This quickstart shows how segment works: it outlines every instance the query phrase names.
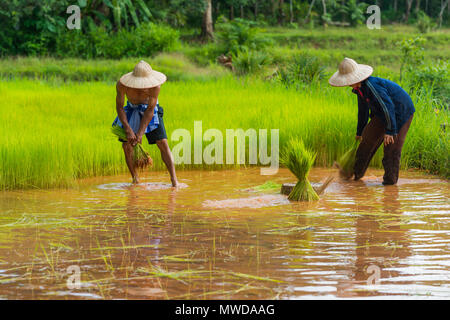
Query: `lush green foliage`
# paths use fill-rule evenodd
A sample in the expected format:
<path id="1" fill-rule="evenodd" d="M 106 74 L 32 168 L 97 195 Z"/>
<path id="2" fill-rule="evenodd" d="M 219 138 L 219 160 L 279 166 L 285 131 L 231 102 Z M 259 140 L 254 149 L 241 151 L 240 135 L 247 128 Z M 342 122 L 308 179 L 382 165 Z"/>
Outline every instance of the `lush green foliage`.
<path id="1" fill-rule="evenodd" d="M 433 21 L 425 12 L 421 11 L 420 10 L 417 14 L 417 26 L 418 30 L 422 33 L 426 33 L 431 31 L 432 29 L 436 27 L 436 25 Z"/>
<path id="2" fill-rule="evenodd" d="M 325 71 L 324 73 L 325 66 L 321 63 L 317 57 L 306 54 L 297 55 L 283 67 L 278 71 L 278 78 L 281 83 L 288 87 L 290 86 L 294 86 L 297 88 L 302 87 L 305 85 L 309 85 L 315 82 L 322 80 L 325 76 Z"/>
<path id="3" fill-rule="evenodd" d="M 56 39 L 56 54 L 61 57 L 67 56 L 70 57 L 95 58 L 109 58 L 118 59 L 127 57 L 150 56 L 163 51 L 171 51 L 177 47 L 179 35 L 177 31 L 169 27 L 150 23 L 146 23 L 139 26 L 128 31 L 123 29 L 115 33 L 108 32 L 104 27 L 94 28 L 86 34 L 76 30 L 66 30 Z"/>
<path id="4" fill-rule="evenodd" d="M 362 24 L 365 20 L 366 19 L 364 14 L 368 5 L 367 4 L 363 2 L 357 3 L 357 1 L 355 0 L 350 0 L 337 5 L 338 10 L 337 11 L 345 16 L 347 21 L 349 22 L 351 26 L 355 26 L 359 24 Z"/>
<path id="5" fill-rule="evenodd" d="M 268 54 L 262 51 L 252 51 L 247 48 L 245 48 L 233 55 L 233 65 L 238 75 L 242 75 L 250 73 L 257 73 L 261 71 L 265 65 L 271 64 L 271 59 Z"/>
<path id="6" fill-rule="evenodd" d="M 450 100 L 450 85 L 449 66 L 446 61 L 425 61 L 425 49 L 423 45 L 425 43 L 425 39 L 419 37 L 414 39 L 408 39 L 400 42 L 401 49 L 403 54 L 401 59 L 400 76 L 401 81 L 405 73 L 407 81 L 409 87 L 422 90 L 432 88 L 431 92 L 434 98 L 435 98 L 447 105 Z"/>
<path id="7" fill-rule="evenodd" d="M 237 19 L 231 22 L 225 21 L 217 25 L 217 37 L 221 51 L 226 54 L 236 54 L 243 50 L 259 50 L 271 43 L 270 39 L 263 37 L 258 28 L 255 28 L 252 23 L 241 19 Z"/>
<path id="8" fill-rule="evenodd" d="M 426 91 L 432 88 L 431 94 L 434 99 L 441 101 L 443 105 L 450 105 L 450 75 L 448 62 L 439 61 L 432 64 L 425 64 L 412 69 L 408 72 L 407 79 L 409 86 L 417 90 Z"/>
<path id="9" fill-rule="evenodd" d="M 78 5 L 81 10 L 81 35 L 72 32 L 73 46 L 87 48 L 92 41 L 92 33 L 102 27 L 110 37 L 116 38 L 115 33 L 124 30 L 131 31 L 150 22 L 170 25 L 175 28 L 195 28 L 194 39 L 199 35 L 206 7 L 206 1 L 172 0 L 161 1 L 157 0 L 80 0 L 76 1 L 60 0 L 47 0 L 43 2 L 32 0 L 13 0 L 0 2 L 0 55 L 36 55 L 55 54 L 58 38 L 67 31 L 66 22 L 70 14 L 66 11 L 69 5 Z M 324 1 L 298 0 L 285 1 L 235 0 L 212 0 L 214 23 L 218 29 L 225 28 L 221 22 L 226 17 L 232 21 L 250 21 L 254 25 L 263 26 L 280 25 L 292 28 L 339 24 L 355 26 L 364 22 L 369 16 L 365 10 L 368 4 L 373 4 L 373 0 L 364 2 L 359 0 L 343 1 L 330 0 Z M 443 2 L 439 0 L 420 1 L 419 5 L 409 10 L 405 1 L 399 1 L 397 7 L 393 7 L 393 1 L 383 0 L 377 2 L 383 10 L 383 27 L 390 22 L 405 22 L 415 24 L 423 33 L 436 26 L 441 26 L 441 21 L 448 26 L 448 10 L 442 9 Z M 132 36 L 122 34 L 117 36 L 118 41 Z M 253 32 L 251 28 L 242 32 Z M 238 51 L 235 47 L 231 49 L 234 53 Z M 103 57 L 112 56 L 104 53 Z M 440 11 L 444 15 L 439 18 Z M 434 23 L 437 19 L 440 23 Z"/>

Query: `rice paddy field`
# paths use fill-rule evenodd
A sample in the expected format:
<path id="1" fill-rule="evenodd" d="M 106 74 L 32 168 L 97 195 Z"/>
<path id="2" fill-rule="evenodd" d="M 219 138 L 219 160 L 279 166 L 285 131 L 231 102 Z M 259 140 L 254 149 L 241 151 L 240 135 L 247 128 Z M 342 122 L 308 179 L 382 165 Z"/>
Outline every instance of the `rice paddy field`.
<path id="1" fill-rule="evenodd" d="M 0 138 L 0 189 L 64 187 L 73 185 L 80 178 L 126 172 L 121 145 L 109 130 L 116 115 L 115 106 L 115 86 L 111 83 L 95 82 L 79 83 L 51 81 L 13 80 L 0 82 L 0 93 L 3 97 L 0 103 L 0 120 L 2 124 Z M 253 79 L 237 79 L 226 77 L 220 80 L 204 82 L 169 82 L 162 87 L 159 101 L 165 112 L 165 124 L 171 146 L 171 133 L 177 129 L 187 129 L 194 137 L 194 121 L 202 121 L 203 132 L 210 128 L 219 129 L 225 135 L 225 129 L 269 129 L 279 129 L 281 151 L 289 137 L 302 138 L 308 148 L 318 153 L 315 166 L 330 166 L 352 145 L 356 131 L 357 108 L 354 95 L 347 89 L 330 88 L 318 85 L 307 91 L 289 90 L 280 85 Z M 449 111 L 437 112 L 426 98 L 415 101 L 417 111 L 404 148 L 402 163 L 403 169 L 418 168 L 449 177 L 449 133 L 441 126 L 449 121 Z M 210 169 L 227 165 L 193 165 L 181 165 L 179 169 L 187 168 Z M 152 158 L 160 160 L 159 149 L 147 146 Z M 374 167 L 381 167 L 382 150 L 372 162 Z M 154 169 L 163 169 L 162 161 L 155 161 Z"/>
<path id="2" fill-rule="evenodd" d="M 267 49 L 275 61 L 260 74 L 238 77 L 207 59 L 213 45 L 183 44 L 177 51 L 148 58 L 153 67 L 169 75 L 169 81 L 162 86 L 159 102 L 164 109 L 164 122 L 172 150 L 180 142 L 171 135 L 182 130 L 192 137 L 190 149 L 192 163 L 176 165 L 180 188 L 172 189 L 157 146 L 148 146 L 144 136 L 144 147 L 153 159 L 153 167 L 142 172 L 140 185 L 131 185 L 120 142 L 110 131 L 115 116 L 115 80 L 122 74 L 131 70 L 138 59 L 106 60 L 56 59 L 49 57 L 17 57 L 0 59 L 0 237 L 0 299 L 296 299 L 311 298 L 450 298 L 450 260 L 449 115 L 448 106 L 435 102 L 431 91 L 412 90 L 410 94 L 417 109 L 402 152 L 400 179 L 396 186 L 381 186 L 383 147 L 378 150 L 363 181 L 342 180 L 333 166 L 355 143 L 357 116 L 356 98 L 349 88 L 331 88 L 324 79 L 300 88 L 288 88 L 269 76 L 277 65 L 299 52 L 308 52 L 321 57 L 328 75 L 345 55 L 375 65 L 375 75 L 398 80 L 400 60 L 397 41 L 417 35 L 412 27 L 387 27 L 378 35 L 370 38 L 367 30 L 300 30 L 267 28 L 263 32 L 277 44 Z M 202 133 L 215 128 L 225 137 L 226 129 L 268 129 L 268 146 L 272 140 L 271 129 L 278 129 L 280 154 L 284 153 L 290 140 L 302 140 L 306 148 L 317 155 L 307 178 L 314 188 L 333 179 L 317 201 L 297 202 L 280 193 L 281 184 L 297 182 L 298 178 L 284 166 L 272 176 L 261 175 L 262 163 L 250 164 L 248 139 L 243 164 L 226 164 L 224 151 L 223 164 L 194 164 L 195 123 L 201 121 Z M 426 60 L 449 59 L 448 29 L 427 34 Z M 79 286 L 74 288 L 68 281 L 74 270 L 79 270 Z M 211 143 L 204 136 L 202 149 Z M 241 155 L 235 147 L 234 163 Z M 380 272 L 373 282 L 373 270 Z M 358 44 L 368 39 L 365 47 Z"/>

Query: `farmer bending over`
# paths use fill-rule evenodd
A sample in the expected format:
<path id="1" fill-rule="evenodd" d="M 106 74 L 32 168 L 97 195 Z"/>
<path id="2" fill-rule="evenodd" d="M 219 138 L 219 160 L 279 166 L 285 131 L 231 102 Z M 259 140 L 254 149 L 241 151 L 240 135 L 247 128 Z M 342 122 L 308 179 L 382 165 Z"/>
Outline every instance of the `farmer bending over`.
<path id="1" fill-rule="evenodd" d="M 128 73 L 122 76 L 116 85 L 117 92 L 116 101 L 116 108 L 118 116 L 112 125 L 118 125 L 124 128 L 127 135 L 127 141 L 121 140 L 127 165 L 132 176 L 134 185 L 140 182 L 133 159 L 133 147 L 138 143 L 142 143 L 142 138 L 145 133 L 149 144 L 156 144 L 160 150 L 162 159 L 166 166 L 171 177 L 172 186 L 176 187 L 178 183 L 175 171 L 173 157 L 167 141 L 167 137 L 163 121 L 163 108 L 158 105 L 158 97 L 160 90 L 160 85 L 166 81 L 166 76 L 159 72 L 153 70 L 147 62 L 140 61 L 135 67 L 133 72 Z M 123 108 L 125 97 L 127 97 L 128 103 Z"/>
<path id="2" fill-rule="evenodd" d="M 353 88 L 352 92 L 358 95 L 358 121 L 356 139 L 361 141 L 357 151 L 354 170 L 355 180 L 361 179 L 364 175 L 372 158 L 382 143 L 384 143 L 384 156 L 382 161 L 385 172 L 383 179 L 383 185 L 392 185 L 397 183 L 398 179 L 402 148 L 415 111 L 413 103 L 409 95 L 397 84 L 389 80 L 370 76 L 374 70 L 370 66 L 358 64 L 353 59 L 345 58 L 339 66 L 339 70 L 330 78 L 329 84 L 338 87 L 349 86 Z M 370 116 L 371 121 L 367 123 Z"/>

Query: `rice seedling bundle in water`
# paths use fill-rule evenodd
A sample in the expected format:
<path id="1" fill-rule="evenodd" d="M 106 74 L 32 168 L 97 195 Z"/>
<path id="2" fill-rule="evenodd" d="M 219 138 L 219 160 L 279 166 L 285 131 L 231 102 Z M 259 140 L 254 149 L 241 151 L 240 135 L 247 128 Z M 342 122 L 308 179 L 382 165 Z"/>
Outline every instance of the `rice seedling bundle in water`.
<path id="1" fill-rule="evenodd" d="M 356 160 L 356 154 L 359 144 L 358 142 L 355 142 L 351 149 L 346 152 L 343 156 L 341 156 L 337 162 L 337 166 L 339 169 L 340 176 L 344 179 L 349 179 L 353 176 L 354 172 L 354 167 Z"/>
<path id="2" fill-rule="evenodd" d="M 311 151 L 306 148 L 302 140 L 295 140 L 291 139 L 288 144 L 280 159 L 282 164 L 286 166 L 299 180 L 288 197 L 289 200 L 298 201 L 311 201 L 320 200 L 318 195 L 311 185 L 308 179 L 308 175 L 311 168 L 314 163 L 317 154 Z"/>
<path id="3" fill-rule="evenodd" d="M 152 159 L 149 154 L 145 151 L 142 145 L 142 144 L 137 143 L 134 147 L 133 152 L 133 156 L 134 162 L 137 168 L 142 169 L 143 169 L 149 166 L 152 166 L 153 163 Z M 114 125 L 111 130 L 114 135 L 125 141 L 127 141 L 127 136 L 125 131 L 122 127 L 115 125 Z"/>

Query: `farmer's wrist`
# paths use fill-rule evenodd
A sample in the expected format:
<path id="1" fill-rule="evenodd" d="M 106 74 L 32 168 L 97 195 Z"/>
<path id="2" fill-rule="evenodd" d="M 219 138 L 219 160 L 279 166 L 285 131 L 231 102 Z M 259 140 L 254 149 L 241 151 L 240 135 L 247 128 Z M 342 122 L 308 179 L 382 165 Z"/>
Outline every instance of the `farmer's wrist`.
<path id="1" fill-rule="evenodd" d="M 385 132 L 385 136 L 386 135 L 394 136 L 396 133 L 392 130 L 386 130 Z"/>
<path id="2" fill-rule="evenodd" d="M 134 132 L 131 127 L 127 126 L 126 128 L 125 126 L 125 132 L 129 134 L 130 133 L 134 133 Z"/>

